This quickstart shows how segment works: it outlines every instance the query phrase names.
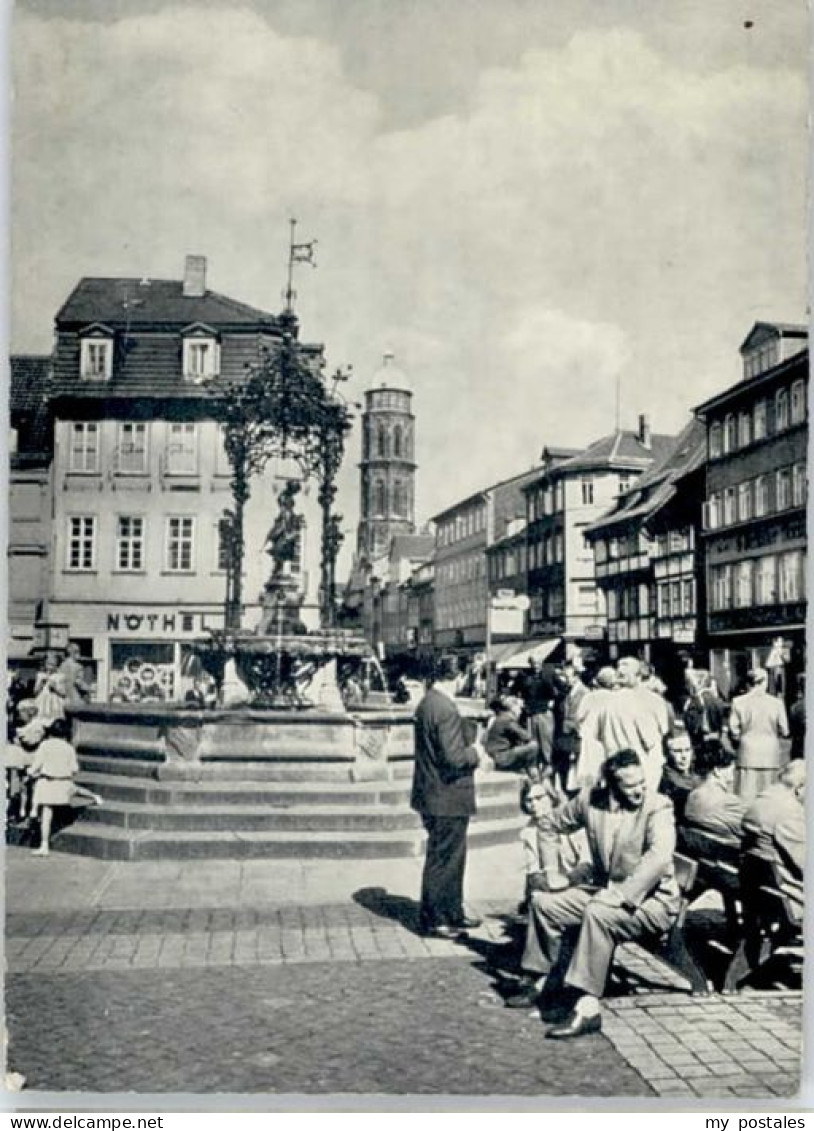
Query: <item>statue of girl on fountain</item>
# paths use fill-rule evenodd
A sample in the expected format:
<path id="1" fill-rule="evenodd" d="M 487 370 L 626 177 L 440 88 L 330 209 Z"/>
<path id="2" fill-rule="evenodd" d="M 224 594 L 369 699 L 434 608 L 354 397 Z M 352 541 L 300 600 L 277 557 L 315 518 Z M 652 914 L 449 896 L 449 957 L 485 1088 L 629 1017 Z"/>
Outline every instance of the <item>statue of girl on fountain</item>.
<path id="1" fill-rule="evenodd" d="M 274 564 L 269 584 L 290 575 L 292 563 L 296 561 L 299 554 L 301 531 L 304 521 L 303 516 L 294 512 L 294 501 L 301 488 L 298 480 L 289 480 L 279 496 L 279 511 L 273 524 L 268 533 L 264 546 L 265 551 L 271 557 Z"/>

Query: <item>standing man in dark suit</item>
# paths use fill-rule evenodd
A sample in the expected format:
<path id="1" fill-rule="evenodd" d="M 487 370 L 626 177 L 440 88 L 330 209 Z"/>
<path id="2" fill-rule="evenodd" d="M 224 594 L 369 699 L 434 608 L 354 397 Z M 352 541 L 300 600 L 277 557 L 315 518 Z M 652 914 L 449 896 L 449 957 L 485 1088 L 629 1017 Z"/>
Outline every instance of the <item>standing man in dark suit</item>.
<path id="1" fill-rule="evenodd" d="M 479 921 L 466 916 L 463 906 L 463 881 L 466 858 L 468 820 L 475 811 L 474 769 L 479 766 L 486 768 L 493 765 L 479 742 L 466 743 L 462 718 L 453 698 L 457 667 L 454 661 L 443 657 L 437 664 L 426 693 L 415 712 L 415 756 L 411 806 L 420 815 L 428 836 L 421 891 L 420 928 L 423 934 L 444 938 L 455 938 L 461 931 L 478 926 Z"/>

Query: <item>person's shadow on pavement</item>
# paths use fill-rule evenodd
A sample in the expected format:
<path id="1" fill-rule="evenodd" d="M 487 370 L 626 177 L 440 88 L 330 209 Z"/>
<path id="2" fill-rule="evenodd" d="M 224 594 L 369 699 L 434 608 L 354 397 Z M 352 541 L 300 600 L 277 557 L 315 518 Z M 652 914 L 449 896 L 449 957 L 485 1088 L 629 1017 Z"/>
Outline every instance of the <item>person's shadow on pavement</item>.
<path id="1" fill-rule="evenodd" d="M 372 913 L 384 918 L 395 920 L 412 933 L 420 935 L 419 911 L 420 907 L 418 901 L 406 897 L 392 894 L 382 887 L 365 887 L 354 892 L 352 897 L 355 902 Z"/>

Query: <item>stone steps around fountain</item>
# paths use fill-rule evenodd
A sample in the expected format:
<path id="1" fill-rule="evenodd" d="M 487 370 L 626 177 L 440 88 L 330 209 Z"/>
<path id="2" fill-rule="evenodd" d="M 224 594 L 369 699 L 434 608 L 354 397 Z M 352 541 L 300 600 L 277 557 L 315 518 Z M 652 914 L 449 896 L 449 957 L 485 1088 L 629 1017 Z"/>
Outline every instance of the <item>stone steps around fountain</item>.
<path id="1" fill-rule="evenodd" d="M 317 804 L 305 805 L 150 805 L 119 802 L 109 802 L 100 807 L 88 807 L 83 813 L 81 822 L 134 830 L 207 832 L 212 831 L 289 831 L 293 832 L 386 831 L 418 828 L 420 823 L 417 815 L 407 804 L 363 807 L 359 806 Z M 479 805 L 479 817 L 484 820 L 498 820 L 518 815 L 516 798 L 481 798 Z"/>
<path id="2" fill-rule="evenodd" d="M 390 808 L 408 804 L 412 781 L 407 778 L 353 783 L 346 778 L 340 781 L 273 781 L 239 780 L 165 781 L 152 777 L 90 772 L 82 769 L 78 781 L 108 801 L 157 806 L 252 806 L 295 807 L 317 805 Z M 504 798 L 516 806 L 521 779 L 519 775 L 503 773 L 478 774 L 476 789 L 480 799 Z"/>
<path id="3" fill-rule="evenodd" d="M 53 849 L 106 859 L 131 860 L 288 858 L 392 858 L 418 855 L 423 851 L 424 835 L 422 829 L 364 831 L 250 832 L 215 831 L 199 832 L 176 832 L 124 829 L 85 822 L 72 826 L 54 837 Z M 471 847 L 481 847 L 514 841 L 525 819 L 522 815 L 497 820 L 473 819 L 468 838 Z"/>
<path id="4" fill-rule="evenodd" d="M 255 763 L 203 762 L 196 765 L 195 774 L 198 780 L 224 783 L 250 781 L 297 783 L 346 783 L 351 782 L 352 760 L 333 763 Z M 80 767 L 89 772 L 113 776 L 131 776 L 181 780 L 181 773 L 188 773 L 189 767 L 174 765 L 163 760 L 155 761 L 121 759 L 117 756 L 89 755 L 80 752 L 78 756 Z M 401 777 L 410 776 L 412 764 L 410 760 L 408 774 L 398 771 L 393 776 Z"/>

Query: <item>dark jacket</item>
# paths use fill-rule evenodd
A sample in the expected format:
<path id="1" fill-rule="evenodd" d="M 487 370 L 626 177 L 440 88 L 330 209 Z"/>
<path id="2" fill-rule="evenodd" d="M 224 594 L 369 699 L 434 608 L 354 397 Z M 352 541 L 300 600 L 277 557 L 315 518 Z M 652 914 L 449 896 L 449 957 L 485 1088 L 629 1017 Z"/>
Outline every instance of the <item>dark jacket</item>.
<path id="1" fill-rule="evenodd" d="M 680 772 L 671 765 L 665 765 L 658 791 L 671 799 L 673 803 L 677 825 L 683 824 L 687 798 L 692 791 L 701 785 L 702 779 L 697 775 L 691 772 L 687 773 Z"/>
<path id="2" fill-rule="evenodd" d="M 528 731 L 518 723 L 509 711 L 498 714 L 487 733 L 484 745 L 487 753 L 494 761 L 497 769 L 504 770 L 519 770 L 534 763 L 539 759 L 540 751 L 537 742 L 532 740 Z"/>
<path id="3" fill-rule="evenodd" d="M 430 688 L 416 709 L 415 720 L 415 756 L 411 800 L 411 807 L 418 812 L 435 816 L 469 816 L 476 811 L 473 773 L 478 761 L 478 753 L 474 747 L 466 745 L 460 713 L 454 703 L 440 691 Z"/>

